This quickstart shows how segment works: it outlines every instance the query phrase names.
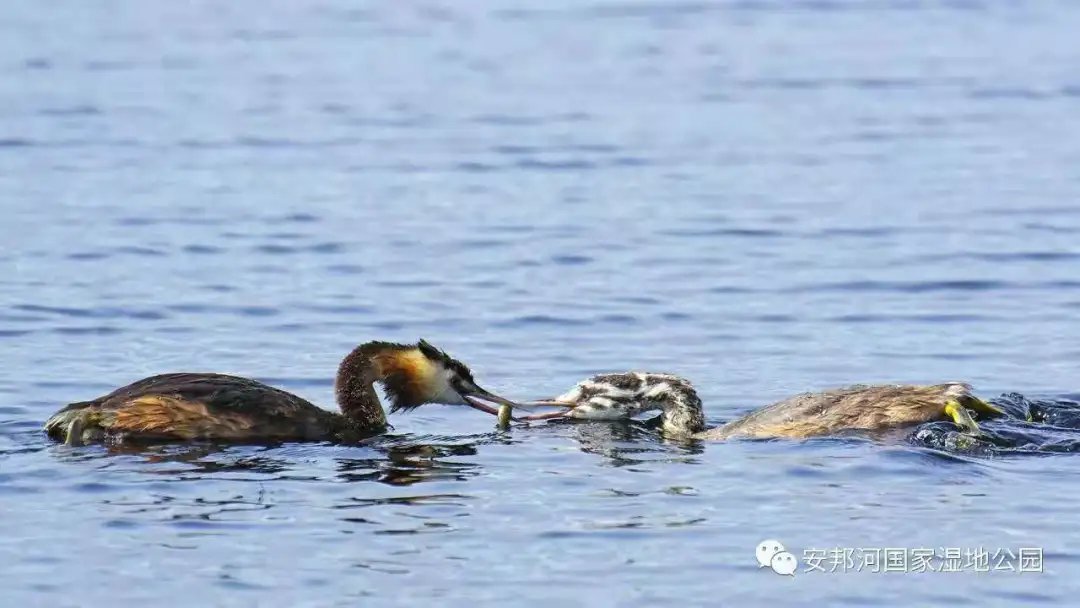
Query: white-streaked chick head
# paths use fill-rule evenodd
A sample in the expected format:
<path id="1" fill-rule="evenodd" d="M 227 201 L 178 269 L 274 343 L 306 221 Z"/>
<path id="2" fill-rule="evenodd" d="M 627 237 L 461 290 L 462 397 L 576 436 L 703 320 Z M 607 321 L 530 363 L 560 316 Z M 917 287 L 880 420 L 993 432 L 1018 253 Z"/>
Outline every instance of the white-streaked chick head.
<path id="1" fill-rule="evenodd" d="M 684 378 L 672 374 L 645 372 L 627 372 L 623 373 L 597 375 L 580 382 L 557 398 L 525 403 L 529 406 L 551 405 L 567 408 L 564 417 L 598 420 L 613 420 L 633 418 L 647 411 L 658 410 L 663 411 L 663 427 L 668 432 L 690 433 L 704 430 L 704 418 L 700 399 L 691 383 Z"/>

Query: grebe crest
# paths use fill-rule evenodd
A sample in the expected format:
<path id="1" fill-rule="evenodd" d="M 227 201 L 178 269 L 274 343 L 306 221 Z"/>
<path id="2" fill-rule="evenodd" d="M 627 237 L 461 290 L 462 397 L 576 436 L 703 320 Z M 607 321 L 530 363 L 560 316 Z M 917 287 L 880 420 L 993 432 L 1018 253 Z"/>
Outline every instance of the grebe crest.
<path id="1" fill-rule="evenodd" d="M 684 378 L 673 374 L 646 372 L 627 372 L 596 375 L 582 381 L 558 397 L 528 403 L 525 405 L 554 406 L 569 408 L 556 414 L 525 417 L 531 419 L 559 417 L 600 420 L 610 420 L 631 418 L 648 411 L 661 410 L 663 429 L 669 433 L 684 434 L 702 431 L 706 427 L 701 401 L 692 384 Z"/>

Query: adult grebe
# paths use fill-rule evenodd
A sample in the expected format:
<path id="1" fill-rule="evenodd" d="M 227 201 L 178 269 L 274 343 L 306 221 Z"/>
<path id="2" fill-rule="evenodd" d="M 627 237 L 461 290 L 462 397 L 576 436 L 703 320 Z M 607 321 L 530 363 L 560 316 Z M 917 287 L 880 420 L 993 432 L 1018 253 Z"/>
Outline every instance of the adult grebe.
<path id="1" fill-rule="evenodd" d="M 967 409 L 988 417 L 1003 415 L 1002 411 L 971 394 L 971 387 L 962 383 L 949 383 L 929 386 L 899 385 L 854 386 L 817 393 L 805 393 L 756 410 L 729 423 L 707 430 L 701 401 L 690 382 L 676 375 L 642 372 L 596 375 L 581 382 L 565 393 L 553 399 L 525 402 L 524 406 L 558 406 L 566 409 L 557 413 L 525 416 L 521 420 L 564 418 L 611 420 L 630 418 L 647 411 L 661 410 L 662 429 L 669 434 L 711 440 L 734 438 L 803 438 L 828 435 L 846 430 L 879 431 L 941 419 L 951 420 L 964 430 L 977 434 L 980 430 Z"/>
<path id="2" fill-rule="evenodd" d="M 145 378 L 91 401 L 73 403 L 54 414 L 43 427 L 49 436 L 73 446 L 96 441 L 151 440 L 218 440 L 241 441 L 306 440 L 349 440 L 377 434 L 388 424 L 372 383 L 380 382 L 391 403 L 390 412 L 407 411 L 426 403 L 463 404 L 497 415 L 497 410 L 484 402 L 514 404 L 477 386 L 468 367 L 422 339 L 415 346 L 374 341 L 358 346 L 341 361 L 335 383 L 336 398 L 342 414 L 326 411 L 297 396 L 250 379 L 213 373 L 172 373 Z"/>

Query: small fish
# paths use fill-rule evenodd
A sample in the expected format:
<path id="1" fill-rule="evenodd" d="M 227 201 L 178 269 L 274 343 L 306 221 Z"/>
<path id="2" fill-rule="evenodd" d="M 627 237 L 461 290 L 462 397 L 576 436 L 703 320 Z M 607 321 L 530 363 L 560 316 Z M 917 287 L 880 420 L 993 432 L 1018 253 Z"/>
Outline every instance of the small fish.
<path id="1" fill-rule="evenodd" d="M 503 404 L 499 406 L 498 415 L 498 420 L 497 424 L 499 429 L 505 429 L 509 427 L 511 419 L 512 407 L 509 405 Z"/>

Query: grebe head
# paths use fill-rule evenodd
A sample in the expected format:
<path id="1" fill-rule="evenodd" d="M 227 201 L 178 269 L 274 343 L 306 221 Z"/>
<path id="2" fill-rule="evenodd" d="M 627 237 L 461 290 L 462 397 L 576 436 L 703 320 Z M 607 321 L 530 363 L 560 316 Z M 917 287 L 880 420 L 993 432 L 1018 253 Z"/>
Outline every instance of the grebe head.
<path id="1" fill-rule="evenodd" d="M 552 406 L 568 408 L 565 412 L 527 416 L 523 419 L 538 419 L 560 417 L 601 420 L 627 419 L 652 410 L 661 410 L 664 431 L 678 434 L 693 433 L 704 430 L 705 424 L 701 401 L 691 383 L 684 378 L 673 374 L 642 372 L 622 373 L 597 375 L 580 382 L 565 393 L 554 398 L 524 403 L 525 406 Z"/>
<path id="2" fill-rule="evenodd" d="M 421 340 L 414 346 L 389 345 L 372 356 L 386 394 L 391 403 L 390 412 L 408 411 L 426 403 L 437 403 L 469 406 L 497 416 L 498 411 L 487 403 L 515 405 L 512 401 L 494 394 L 479 386 L 474 379 L 471 370 L 462 362 L 450 356 L 425 340 Z"/>

